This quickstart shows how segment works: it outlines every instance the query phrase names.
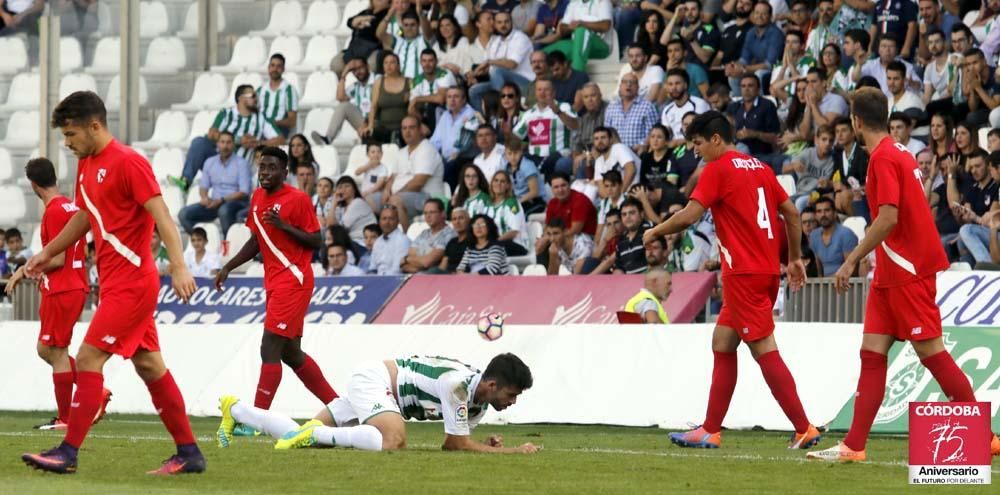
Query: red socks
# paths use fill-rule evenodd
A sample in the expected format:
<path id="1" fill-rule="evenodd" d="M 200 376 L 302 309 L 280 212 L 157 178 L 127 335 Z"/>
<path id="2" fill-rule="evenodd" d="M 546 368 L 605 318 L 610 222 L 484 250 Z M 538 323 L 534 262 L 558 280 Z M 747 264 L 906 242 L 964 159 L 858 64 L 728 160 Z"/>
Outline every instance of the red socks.
<path id="1" fill-rule="evenodd" d="M 93 372 L 78 372 L 77 389 L 73 398 L 68 419 L 68 426 L 64 442 L 76 448 L 80 447 L 91 427 L 95 416 L 101 403 L 104 378 L 101 373 Z"/>
<path id="2" fill-rule="evenodd" d="M 855 451 L 863 451 L 875 417 L 884 397 L 887 369 L 887 356 L 872 351 L 860 350 L 861 368 L 855 399 L 853 419 L 849 430 L 844 440 L 844 444 L 849 448 Z"/>
<path id="3" fill-rule="evenodd" d="M 972 387 L 965 375 L 957 365 L 949 352 L 945 350 L 920 361 L 932 374 L 949 400 L 955 402 L 976 402 Z"/>
<path id="4" fill-rule="evenodd" d="M 757 360 L 764 378 L 777 402 L 794 427 L 797 433 L 804 433 L 808 430 L 809 422 L 797 393 L 795 381 L 779 353 L 775 350 L 761 355 Z"/>
<path id="5" fill-rule="evenodd" d="M 713 352 L 714 356 L 714 364 L 710 392 L 705 420 L 702 426 L 708 433 L 718 433 L 721 429 L 722 422 L 728 410 L 735 388 L 737 380 L 737 353 Z"/>
<path id="6" fill-rule="evenodd" d="M 60 373 L 53 373 L 52 377 L 54 386 L 54 392 L 57 406 L 58 418 L 64 422 L 68 422 L 71 401 L 73 396 L 74 376 L 74 372 L 62 372 Z"/>
<path id="7" fill-rule="evenodd" d="M 254 406 L 261 409 L 269 409 L 281 381 L 282 373 L 282 365 L 279 361 L 278 363 L 262 363 L 255 399 Z"/>
<path id="8" fill-rule="evenodd" d="M 321 370 L 315 361 L 314 361 L 307 353 L 302 366 L 294 370 L 296 374 L 309 391 L 313 393 L 323 404 L 328 404 L 339 396 L 332 388 L 323 375 Z"/>
<path id="9" fill-rule="evenodd" d="M 159 413 L 161 420 L 177 445 L 194 444 L 195 440 L 186 412 L 184 399 L 169 370 L 156 381 L 146 384 L 154 406 Z"/>

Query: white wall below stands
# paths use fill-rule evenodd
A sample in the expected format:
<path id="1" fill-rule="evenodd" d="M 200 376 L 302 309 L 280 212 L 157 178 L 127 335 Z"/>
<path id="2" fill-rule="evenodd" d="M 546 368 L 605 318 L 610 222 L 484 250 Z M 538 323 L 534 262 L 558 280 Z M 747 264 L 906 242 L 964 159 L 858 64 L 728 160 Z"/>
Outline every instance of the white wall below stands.
<path id="1" fill-rule="evenodd" d="M 466 326 L 400 326 L 382 325 L 308 326 L 302 347 L 314 357 L 336 390 L 343 391 L 352 369 L 360 361 L 417 354 L 440 355 L 456 358 L 484 369 L 490 358 L 500 352 L 515 352 L 531 367 L 536 383 L 507 412 L 491 412 L 486 422 L 535 423 L 590 423 L 677 428 L 703 421 L 712 369 L 711 324 L 669 326 L 507 326 L 504 337 L 492 343 L 480 339 L 473 328 Z M 217 397 L 231 393 L 252 401 L 259 370 L 260 327 L 247 325 L 160 325 L 159 336 L 164 355 L 184 395 L 191 415 L 217 415 Z M 854 392 L 859 367 L 860 325 L 778 323 L 776 335 L 782 354 L 797 382 L 798 390 L 810 420 L 817 425 L 829 423 Z M 0 349 L 0 410 L 54 410 L 49 368 L 35 354 L 37 322 L 2 322 L 0 328 L 5 343 Z M 725 425 L 733 429 L 759 425 L 769 429 L 790 429 L 789 423 L 773 399 L 745 345 L 739 352 L 739 381 Z M 106 366 L 106 385 L 114 391 L 110 412 L 153 413 L 153 408 L 145 388 L 127 363 L 115 357 Z M 287 368 L 273 408 L 300 417 L 311 417 L 322 405 L 304 389 L 292 371 Z M 72 347 L 75 353 L 87 327 L 80 323 Z"/>

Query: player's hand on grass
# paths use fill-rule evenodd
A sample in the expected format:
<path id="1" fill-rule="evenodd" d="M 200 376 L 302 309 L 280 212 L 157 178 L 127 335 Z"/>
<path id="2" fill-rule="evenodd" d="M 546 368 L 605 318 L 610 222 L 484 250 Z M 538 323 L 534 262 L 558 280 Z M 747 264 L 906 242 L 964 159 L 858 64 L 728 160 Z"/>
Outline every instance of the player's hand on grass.
<path id="1" fill-rule="evenodd" d="M 214 286 L 217 291 L 222 291 L 224 282 L 228 279 L 228 276 L 230 272 L 225 266 L 219 270 L 214 279 Z"/>
<path id="2" fill-rule="evenodd" d="M 787 266 L 787 271 L 790 291 L 794 292 L 800 290 L 804 285 L 806 278 L 805 267 L 802 259 L 790 261 Z"/>
<path id="3" fill-rule="evenodd" d="M 499 435 L 494 435 L 489 437 L 488 444 L 493 447 L 503 447 L 503 437 Z"/>
<path id="4" fill-rule="evenodd" d="M 537 446 L 530 443 L 526 443 L 521 445 L 515 449 L 517 453 L 529 454 L 536 453 L 541 450 L 542 450 L 542 446 Z"/>
<path id="5" fill-rule="evenodd" d="M 26 276 L 33 279 L 37 279 L 44 273 L 43 270 L 51 260 L 51 256 L 49 255 L 43 250 L 30 258 L 24 267 Z"/>
<path id="6" fill-rule="evenodd" d="M 14 291 L 20 280 L 24 278 L 24 267 L 20 267 L 11 277 L 7 282 L 5 289 L 6 295 L 10 296 Z"/>
<path id="7" fill-rule="evenodd" d="M 834 277 L 836 290 L 841 293 L 846 293 L 850 286 L 849 280 L 854 271 L 855 263 L 851 260 L 847 259 L 839 268 Z"/>
<path id="8" fill-rule="evenodd" d="M 197 288 L 193 277 L 186 266 L 181 265 L 176 267 L 172 267 L 171 272 L 172 283 L 175 294 L 186 304 Z"/>

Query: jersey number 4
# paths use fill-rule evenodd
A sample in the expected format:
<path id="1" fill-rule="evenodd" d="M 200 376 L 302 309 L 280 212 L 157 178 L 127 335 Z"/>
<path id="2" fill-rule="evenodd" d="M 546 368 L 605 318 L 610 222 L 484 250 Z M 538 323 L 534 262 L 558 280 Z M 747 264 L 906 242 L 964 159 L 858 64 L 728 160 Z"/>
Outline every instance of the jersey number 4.
<path id="1" fill-rule="evenodd" d="M 768 239 L 773 239 L 773 232 L 770 218 L 768 212 L 767 203 L 763 187 L 757 187 L 758 200 L 757 223 L 758 227 L 767 231 Z"/>

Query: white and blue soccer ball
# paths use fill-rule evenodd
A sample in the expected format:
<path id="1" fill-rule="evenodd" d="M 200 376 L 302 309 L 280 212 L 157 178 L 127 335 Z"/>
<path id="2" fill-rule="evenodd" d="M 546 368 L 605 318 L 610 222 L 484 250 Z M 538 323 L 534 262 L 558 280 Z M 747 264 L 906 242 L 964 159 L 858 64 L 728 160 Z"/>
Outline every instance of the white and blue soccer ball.
<path id="1" fill-rule="evenodd" d="M 497 313 L 490 313 L 479 320 L 477 327 L 478 333 L 480 337 L 488 341 L 494 341 L 500 338 L 503 334 L 504 317 Z"/>

